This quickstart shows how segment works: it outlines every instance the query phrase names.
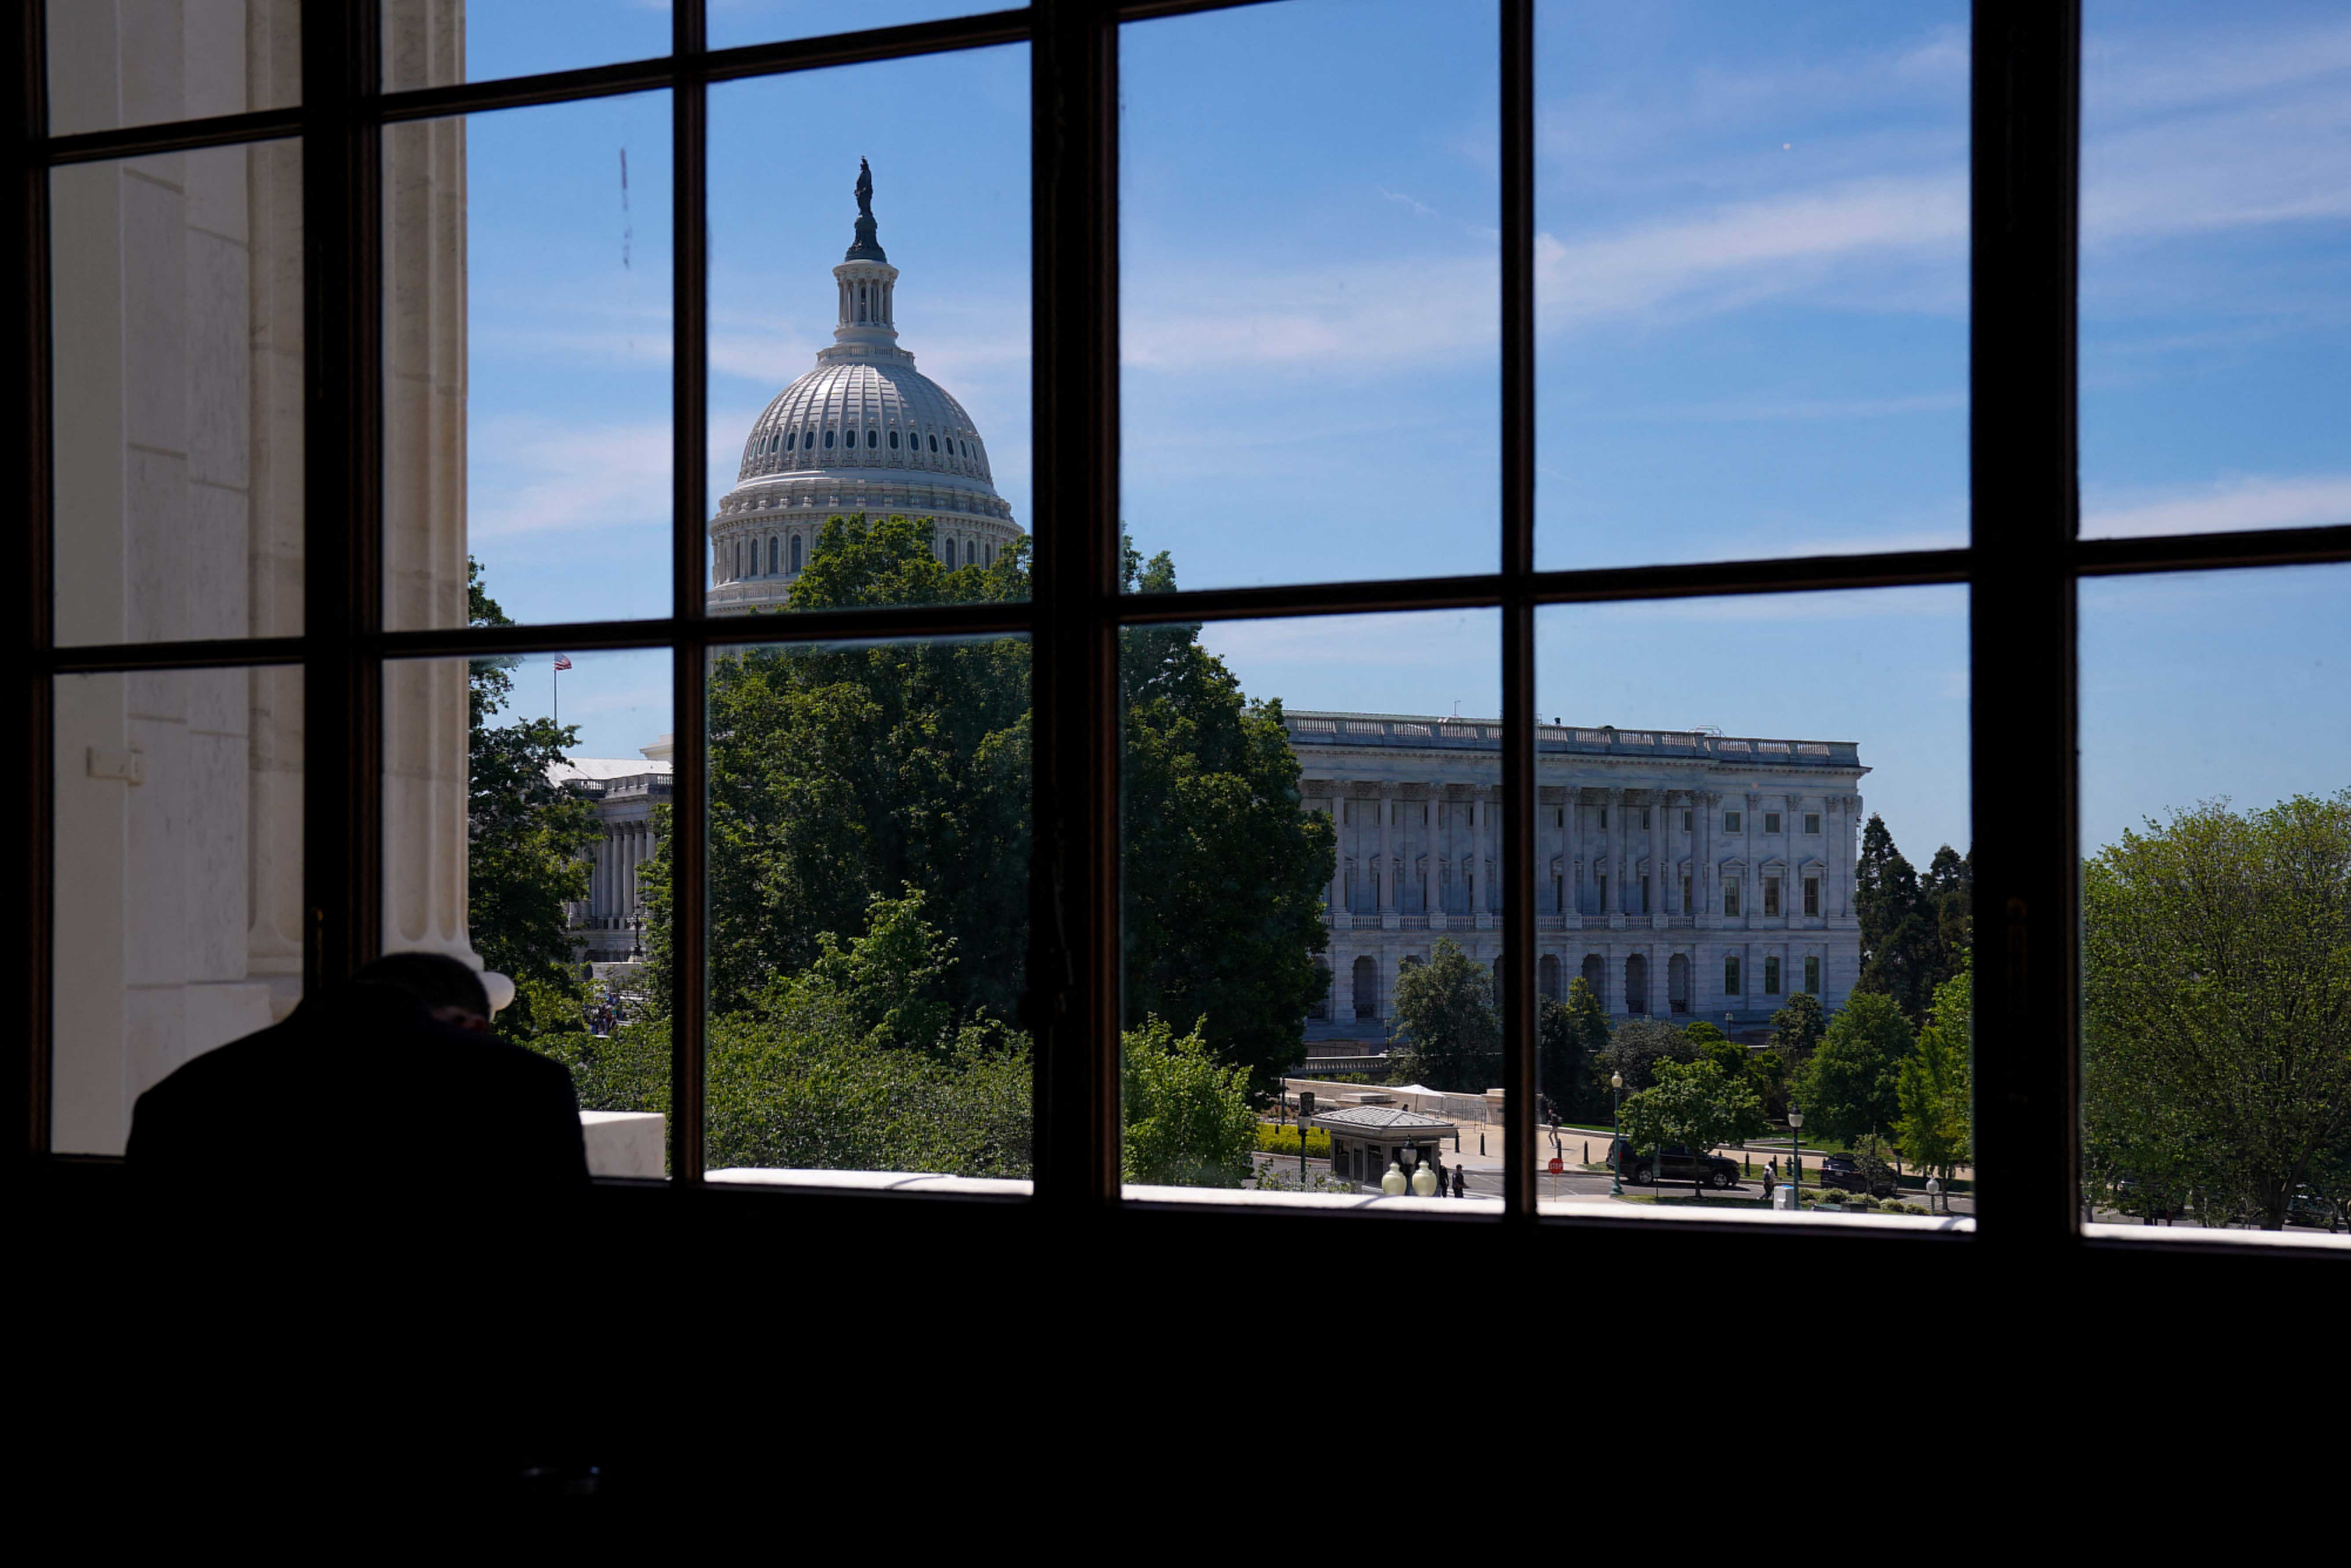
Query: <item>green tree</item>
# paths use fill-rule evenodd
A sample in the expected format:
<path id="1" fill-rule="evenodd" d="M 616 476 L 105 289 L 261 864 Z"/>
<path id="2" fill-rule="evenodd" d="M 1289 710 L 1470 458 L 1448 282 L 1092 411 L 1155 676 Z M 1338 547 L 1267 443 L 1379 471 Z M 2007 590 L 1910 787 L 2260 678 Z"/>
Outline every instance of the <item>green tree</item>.
<path id="1" fill-rule="evenodd" d="M 502 726 L 491 722 L 510 705 L 513 660 L 495 657 L 468 662 L 468 846 L 467 916 L 473 942 L 486 967 L 516 979 L 517 1001 L 499 1020 L 503 1030 L 524 1039 L 549 1029 L 578 1027 L 580 1001 L 567 905 L 588 895 L 588 853 L 602 833 L 601 820 L 593 802 L 557 783 L 551 773 L 576 742 L 577 729 L 543 719 L 519 719 Z M 513 623 L 485 589 L 478 561 L 468 560 L 469 625 L 495 626 Z"/>
<path id="2" fill-rule="evenodd" d="M 1604 1082 L 1613 1073 L 1622 1072 L 1627 1094 L 1649 1088 L 1660 1062 L 1690 1063 L 1700 1056 L 1699 1045 L 1682 1030 L 1656 1018 L 1635 1016 L 1616 1024 L 1594 1066 Z"/>
<path id="3" fill-rule="evenodd" d="M 1745 1073 L 1728 1074 L 1711 1059 L 1688 1062 L 1657 1061 L 1655 1084 L 1624 1102 L 1620 1120 L 1621 1132 L 1636 1155 L 1677 1144 L 1701 1155 L 1727 1143 L 1741 1143 L 1761 1135 L 1768 1127 L 1760 1101 Z"/>
<path id="4" fill-rule="evenodd" d="M 1708 1021 L 1702 1019 L 1692 1021 L 1683 1027 L 1683 1032 L 1693 1041 L 1703 1047 L 1720 1041 L 1727 1041 L 1729 1038 L 1719 1028 Z"/>
<path id="5" fill-rule="evenodd" d="M 1816 1049 L 1826 1030 L 1824 1015 L 1817 998 L 1808 992 L 1797 991 L 1772 1016 L 1773 1037 L 1771 1043 L 1791 1072 L 1800 1071 Z"/>
<path id="6" fill-rule="evenodd" d="M 1791 1075 L 1785 1059 L 1775 1051 L 1767 1049 L 1753 1054 L 1749 1062 L 1749 1071 L 1768 1118 L 1774 1125 L 1783 1123 L 1788 1108 L 1788 1088 Z"/>
<path id="7" fill-rule="evenodd" d="M 2225 1213 L 2242 1207 L 2269 1229 L 2282 1227 L 2292 1195 L 2351 1139 L 2351 789 L 2327 797 L 2297 796 L 2245 814 L 2212 801 L 2126 834 L 2088 862 L 2084 869 L 2085 1130 L 2090 1166 L 2111 1180 L 2198 1193 L 2198 1207 Z"/>
<path id="8" fill-rule="evenodd" d="M 1928 1027 L 1918 1032 L 1914 1050 L 1902 1062 L 1897 1073 L 1896 1141 L 1911 1166 L 1949 1182 L 1957 1166 L 1971 1159 L 1972 1092 L 1971 1088 L 1971 969 L 1963 966 L 1959 973 L 1938 988 Z"/>
<path id="9" fill-rule="evenodd" d="M 1946 844 L 1935 855 L 1923 880 L 1896 847 L 1881 817 L 1874 812 L 1864 830 L 1861 853 L 1855 866 L 1855 912 L 1860 932 L 1862 971 L 1855 990 L 1890 995 L 1915 1026 L 1923 1023 L 1935 988 L 1958 970 L 1971 937 L 1971 856 L 1961 856 Z"/>
<path id="10" fill-rule="evenodd" d="M 1800 1095 L 1808 1134 L 1849 1143 L 1867 1133 L 1893 1129 L 1900 1115 L 1896 1090 L 1901 1064 L 1911 1051 L 1914 1033 L 1892 998 L 1877 993 L 1855 993 L 1831 1023 L 1822 1043 L 1802 1072 Z"/>
<path id="11" fill-rule="evenodd" d="M 1249 1103 L 1248 1069 L 1223 1064 L 1196 1029 L 1179 1038 L 1165 1020 L 1149 1017 L 1139 1029 L 1127 1031 L 1122 1039 L 1122 1176 L 1130 1184 L 1238 1187 L 1252 1172 L 1258 1123 Z"/>
<path id="12" fill-rule="evenodd" d="M 1398 975 L 1395 988 L 1395 1014 L 1390 1074 L 1394 1081 L 1423 1082 L 1433 1088 L 1468 1092 L 1480 1092 L 1497 1081 L 1500 1063 L 1500 1024 L 1494 1002 L 1491 972 L 1469 958 L 1450 937 L 1438 937 L 1428 963 L 1406 966 Z"/>

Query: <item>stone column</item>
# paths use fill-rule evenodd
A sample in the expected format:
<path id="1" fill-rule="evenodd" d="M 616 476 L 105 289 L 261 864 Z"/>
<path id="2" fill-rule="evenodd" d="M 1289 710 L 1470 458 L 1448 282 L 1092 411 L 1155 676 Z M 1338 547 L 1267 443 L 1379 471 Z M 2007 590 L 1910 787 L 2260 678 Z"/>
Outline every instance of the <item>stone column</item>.
<path id="1" fill-rule="evenodd" d="M 1742 890 L 1741 911 L 1741 926 L 1750 929 L 1754 927 L 1761 902 L 1761 882 L 1759 859 L 1755 848 L 1755 840 L 1759 826 L 1758 818 L 1762 794 L 1751 791 L 1744 796 L 1745 807 L 1742 812 L 1742 836 L 1743 854 L 1749 875 L 1756 879 Z M 1747 994 L 1753 995 L 1753 986 L 1747 986 Z"/>
<path id="2" fill-rule="evenodd" d="M 1396 904 L 1394 863 L 1395 803 L 1395 784 L 1384 782 L 1379 786 L 1378 809 L 1379 819 L 1377 885 L 1379 911 L 1384 915 L 1395 911 Z"/>
<path id="3" fill-rule="evenodd" d="M 1563 911 L 1580 915 L 1583 912 L 1581 891 L 1583 860 L 1580 788 L 1571 782 L 1565 789 L 1566 798 L 1562 854 L 1564 892 Z"/>
<path id="4" fill-rule="evenodd" d="M 1485 847 L 1486 828 L 1484 793 L 1486 786 L 1469 785 L 1470 843 L 1468 877 L 1468 906 L 1473 924 L 1481 927 L 1485 922 L 1486 901 Z"/>
<path id="5" fill-rule="evenodd" d="M 1620 788 L 1606 791 L 1609 819 L 1604 836 L 1605 852 L 1608 871 L 1607 892 L 1604 912 L 1614 918 L 1624 913 L 1625 803 L 1625 790 Z"/>
<path id="6" fill-rule="evenodd" d="M 1344 841 L 1345 781 L 1334 779 L 1329 782 L 1329 805 L 1333 829 L 1334 862 L 1329 891 L 1329 908 L 1335 913 L 1344 908 L 1344 879 L 1345 859 Z"/>

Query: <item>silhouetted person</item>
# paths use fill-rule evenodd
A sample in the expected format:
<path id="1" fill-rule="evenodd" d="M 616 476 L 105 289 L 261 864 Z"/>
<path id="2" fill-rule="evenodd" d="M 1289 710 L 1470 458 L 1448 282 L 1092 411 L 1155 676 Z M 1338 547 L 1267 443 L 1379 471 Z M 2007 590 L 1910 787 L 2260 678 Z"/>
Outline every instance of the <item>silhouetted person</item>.
<path id="1" fill-rule="evenodd" d="M 1464 1167 L 1458 1166 L 1453 1168 L 1452 1176 L 1452 1196 L 1458 1199 L 1466 1197 L 1466 1180 Z"/>
<path id="2" fill-rule="evenodd" d="M 588 1176 L 575 1093 L 566 1067 L 491 1034 L 491 1006 L 478 974 L 443 954 L 389 954 L 361 969 L 350 982 L 308 996 L 286 1020 L 193 1059 L 138 1099 L 127 1154 L 134 1189 L 155 1204 L 200 1207 L 204 1218 L 231 1223 L 312 1209 L 412 1215 L 455 1202 L 471 1218 L 488 1218 L 491 1211 L 559 1206 L 587 1187 Z"/>

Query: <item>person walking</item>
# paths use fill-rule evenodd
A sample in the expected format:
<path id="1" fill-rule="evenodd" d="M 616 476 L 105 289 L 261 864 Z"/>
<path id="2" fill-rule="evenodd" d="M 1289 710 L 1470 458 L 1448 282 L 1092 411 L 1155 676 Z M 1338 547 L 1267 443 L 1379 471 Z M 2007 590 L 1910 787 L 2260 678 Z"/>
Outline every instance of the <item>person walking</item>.
<path id="1" fill-rule="evenodd" d="M 1775 1168 L 1767 1171 L 1762 1183 L 1762 1203 L 1767 1208 L 1771 1207 L 1777 1183 Z"/>
<path id="2" fill-rule="evenodd" d="M 1466 1197 L 1466 1178 L 1464 1167 L 1458 1166 L 1452 1171 L 1452 1196 L 1458 1199 Z"/>

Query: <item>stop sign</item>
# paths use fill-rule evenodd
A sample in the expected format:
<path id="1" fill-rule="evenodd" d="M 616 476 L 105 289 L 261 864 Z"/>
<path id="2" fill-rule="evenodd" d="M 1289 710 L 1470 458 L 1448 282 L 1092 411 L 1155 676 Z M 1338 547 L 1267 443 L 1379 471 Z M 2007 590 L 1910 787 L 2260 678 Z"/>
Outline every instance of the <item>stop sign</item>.
<path id="1" fill-rule="evenodd" d="M 1562 1174 L 1564 1168 L 1562 1157 L 1553 1156 L 1548 1161 L 1548 1167 L 1550 1174 Z"/>

